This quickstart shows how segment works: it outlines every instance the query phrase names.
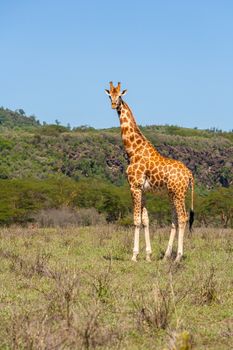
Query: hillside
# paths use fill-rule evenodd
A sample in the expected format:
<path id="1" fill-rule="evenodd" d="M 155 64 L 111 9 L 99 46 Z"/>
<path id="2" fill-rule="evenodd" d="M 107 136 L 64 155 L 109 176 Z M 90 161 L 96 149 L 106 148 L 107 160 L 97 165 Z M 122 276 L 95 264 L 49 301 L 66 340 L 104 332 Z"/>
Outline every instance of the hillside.
<path id="1" fill-rule="evenodd" d="M 35 116 L 26 116 L 26 115 L 23 109 L 18 109 L 17 111 L 13 111 L 9 109 L 5 109 L 2 107 L 0 107 L 0 123 L 1 129 L 6 128 L 14 129 L 17 128 L 24 129 L 28 129 L 39 126 L 40 125 L 39 121 L 36 120 Z"/>
<path id="2" fill-rule="evenodd" d="M 123 184 L 125 180 L 125 170 L 127 166 L 127 158 L 122 145 L 119 128 L 97 130 L 89 127 L 80 127 L 72 129 L 57 125 L 41 125 L 33 116 L 27 117 L 21 109 L 17 113 L 0 107 L 0 179 L 33 178 L 44 179 L 53 174 L 62 174 L 76 180 L 89 177 L 100 178 L 118 185 Z M 198 185 L 210 188 L 217 186 L 227 187 L 233 183 L 233 132 L 224 132 L 213 130 L 203 130 L 183 128 L 175 126 L 145 126 L 140 128 L 162 155 L 181 160 L 193 171 Z"/>

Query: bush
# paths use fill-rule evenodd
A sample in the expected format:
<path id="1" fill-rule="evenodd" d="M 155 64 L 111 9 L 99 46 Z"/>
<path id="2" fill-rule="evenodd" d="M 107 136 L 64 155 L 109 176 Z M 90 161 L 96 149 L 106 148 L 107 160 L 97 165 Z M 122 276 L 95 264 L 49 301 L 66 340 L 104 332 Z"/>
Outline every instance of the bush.
<path id="1" fill-rule="evenodd" d="M 45 125 L 39 128 L 37 132 L 38 132 L 38 134 L 49 136 L 57 136 L 62 133 L 67 132 L 68 132 L 68 129 L 66 127 L 59 125 L 52 124 L 50 125 Z"/>
<path id="2" fill-rule="evenodd" d="M 75 181 L 65 176 L 52 176 L 46 180 L 28 179 L 17 179 L 13 180 L 0 178 L 0 224 L 25 223 L 35 220 L 35 215 L 40 212 L 41 217 L 46 217 L 49 209 L 52 219 L 52 225 L 57 224 L 55 218 L 58 214 L 58 210 L 62 210 L 63 214 L 61 222 L 66 222 L 67 215 L 69 217 L 68 221 L 77 223 L 79 225 L 89 225 L 98 223 L 99 213 L 105 217 L 107 222 L 117 222 L 121 225 L 127 226 L 131 224 L 133 216 L 132 214 L 133 208 L 129 185 L 117 186 L 101 180 L 91 179 Z M 196 189 L 195 193 L 194 208 L 196 215 L 195 221 L 196 225 L 200 224 L 209 225 L 222 226 L 226 228 L 233 226 L 233 187 L 205 191 Z M 156 222 L 158 226 L 170 224 L 171 220 L 171 210 L 168 197 L 165 193 L 161 192 L 160 193 L 147 195 L 147 206 L 151 223 Z M 190 200 L 187 196 L 187 211 L 189 211 Z M 73 216 L 75 212 L 75 219 Z"/>
<path id="3" fill-rule="evenodd" d="M 58 208 L 58 209 L 54 208 L 45 210 L 42 210 L 34 216 L 34 220 L 37 222 L 40 227 L 65 227 L 74 225 L 77 226 L 88 226 L 93 225 L 102 224 L 106 223 L 104 216 L 98 213 L 95 208 L 90 208 L 86 209 L 81 207 L 78 211 L 66 207 Z"/>

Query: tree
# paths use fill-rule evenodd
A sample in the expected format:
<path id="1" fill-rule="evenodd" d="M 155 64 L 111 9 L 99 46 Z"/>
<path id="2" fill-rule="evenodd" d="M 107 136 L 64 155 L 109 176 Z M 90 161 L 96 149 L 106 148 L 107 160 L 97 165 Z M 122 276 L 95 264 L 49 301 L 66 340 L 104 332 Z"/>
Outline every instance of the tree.
<path id="1" fill-rule="evenodd" d="M 221 223 L 225 229 L 226 228 L 233 225 L 233 186 L 227 188 L 222 187 L 211 191 L 207 193 L 204 197 L 200 198 L 198 205 L 198 215 L 205 224 L 206 225 L 211 224 L 209 223 L 217 224 Z"/>
<path id="2" fill-rule="evenodd" d="M 25 116 L 26 115 L 24 110 L 23 109 L 19 109 L 17 110 L 16 110 L 20 115 Z"/>

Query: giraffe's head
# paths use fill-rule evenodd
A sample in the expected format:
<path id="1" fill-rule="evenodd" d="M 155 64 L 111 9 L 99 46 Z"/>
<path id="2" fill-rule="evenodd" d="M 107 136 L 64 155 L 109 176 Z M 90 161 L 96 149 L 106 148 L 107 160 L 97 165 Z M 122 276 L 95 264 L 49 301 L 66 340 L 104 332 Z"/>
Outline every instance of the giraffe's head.
<path id="1" fill-rule="evenodd" d="M 118 85 L 115 87 L 114 87 L 112 82 L 110 82 L 110 90 L 105 89 L 106 94 L 108 95 L 111 101 L 112 108 L 115 109 L 118 107 L 121 101 L 121 96 L 125 95 L 127 91 L 128 90 L 123 90 L 121 93 L 121 85 L 118 81 Z"/>

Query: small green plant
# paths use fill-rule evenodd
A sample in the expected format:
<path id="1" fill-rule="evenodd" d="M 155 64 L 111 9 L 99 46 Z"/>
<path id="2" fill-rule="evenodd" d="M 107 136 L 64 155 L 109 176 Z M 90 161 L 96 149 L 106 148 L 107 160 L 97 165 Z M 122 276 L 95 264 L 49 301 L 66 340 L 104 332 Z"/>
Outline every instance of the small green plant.
<path id="1" fill-rule="evenodd" d="M 111 282 L 112 278 L 111 273 L 111 259 L 107 269 L 107 270 L 100 273 L 97 276 L 93 278 L 93 282 L 92 282 L 94 289 L 95 294 L 98 300 L 99 300 L 103 303 L 106 303 L 110 300 L 111 296 Z"/>
<path id="2" fill-rule="evenodd" d="M 216 270 L 213 265 L 207 272 L 206 274 L 202 275 L 198 282 L 197 287 L 197 291 L 195 295 L 195 303 L 202 305 L 209 305 L 215 302 L 219 301 L 218 295 L 217 284 Z"/>
<path id="3" fill-rule="evenodd" d="M 172 311 L 171 294 L 169 290 L 161 288 L 158 283 L 155 283 L 151 292 L 145 299 L 144 295 L 140 297 L 140 299 L 134 302 L 136 314 L 136 319 L 139 329 L 145 329 L 143 330 L 149 329 L 150 331 L 154 331 L 167 328 L 169 324 L 171 317 Z"/>
<path id="4" fill-rule="evenodd" d="M 193 340 L 191 334 L 186 330 L 182 330 L 184 331 L 177 332 L 173 332 L 170 336 L 170 341 L 167 349 L 163 349 L 166 350 L 191 350 L 193 347 Z"/>

